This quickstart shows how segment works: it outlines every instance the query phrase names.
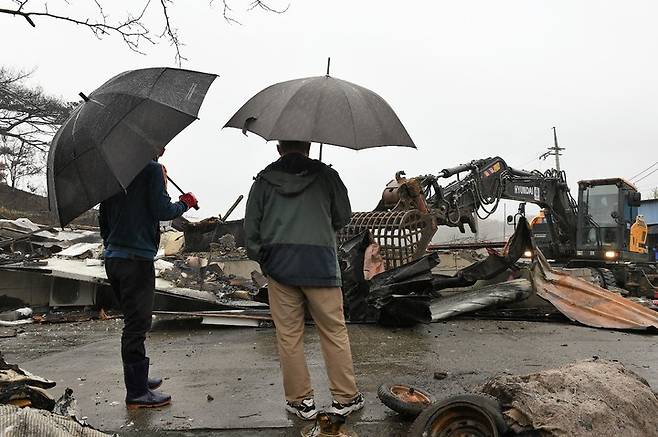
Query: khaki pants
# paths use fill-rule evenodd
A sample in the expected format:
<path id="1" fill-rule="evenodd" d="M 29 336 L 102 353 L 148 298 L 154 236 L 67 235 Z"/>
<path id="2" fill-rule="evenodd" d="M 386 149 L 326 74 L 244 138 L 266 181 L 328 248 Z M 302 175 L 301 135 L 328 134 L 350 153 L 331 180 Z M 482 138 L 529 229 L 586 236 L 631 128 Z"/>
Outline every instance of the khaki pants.
<path id="1" fill-rule="evenodd" d="M 268 291 L 271 312 L 275 325 L 286 401 L 297 402 L 314 395 L 304 353 L 303 345 L 305 302 L 319 332 L 320 342 L 329 381 L 329 387 L 334 399 L 342 403 L 350 402 L 357 393 L 349 340 L 344 318 L 342 292 L 338 287 L 324 288 L 287 286 L 269 278 Z"/>

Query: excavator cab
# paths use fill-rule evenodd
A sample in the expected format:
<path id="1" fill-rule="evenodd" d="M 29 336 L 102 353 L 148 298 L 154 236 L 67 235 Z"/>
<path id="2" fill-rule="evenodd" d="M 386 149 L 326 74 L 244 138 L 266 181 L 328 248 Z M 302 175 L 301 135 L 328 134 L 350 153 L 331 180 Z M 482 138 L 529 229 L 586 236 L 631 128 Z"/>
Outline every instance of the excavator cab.
<path id="1" fill-rule="evenodd" d="M 648 256 L 645 244 L 646 240 L 646 225 L 638 214 L 641 199 L 640 194 L 632 184 L 619 178 L 589 180 L 579 181 L 578 206 L 577 242 L 576 253 L 577 257 L 602 260 L 610 262 L 619 261 L 648 261 Z"/>

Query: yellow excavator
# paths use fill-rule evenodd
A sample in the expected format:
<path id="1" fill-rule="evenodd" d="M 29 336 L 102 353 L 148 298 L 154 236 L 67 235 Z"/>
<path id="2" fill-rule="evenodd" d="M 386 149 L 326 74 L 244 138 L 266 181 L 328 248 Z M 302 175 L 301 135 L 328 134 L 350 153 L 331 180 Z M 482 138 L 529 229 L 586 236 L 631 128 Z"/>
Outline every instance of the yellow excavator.
<path id="1" fill-rule="evenodd" d="M 647 225 L 638 213 L 641 197 L 635 186 L 620 178 L 615 178 L 580 181 L 577 201 L 571 196 L 564 171 L 549 170 L 544 172 L 519 170 L 510 167 L 500 156 L 473 161 L 456 167 L 441 170 L 438 174 L 406 178 L 403 171 L 398 173 L 385 189 L 381 200 L 374 211 L 354 213 L 351 221 L 339 235 L 339 241 L 344 241 L 365 230 L 369 231 L 380 246 L 387 268 L 396 267 L 422 256 L 439 226 L 458 227 L 463 233 L 467 225 L 475 234 L 477 223 L 476 217 L 484 220 L 496 210 L 501 199 L 508 199 L 522 202 L 519 213 L 524 214 L 526 201 L 542 207 L 540 215 L 531 221 L 535 246 L 556 264 L 567 267 L 588 267 L 599 275 L 603 286 L 610 288 L 622 287 L 636 294 L 654 296 L 656 289 L 653 284 L 658 278 L 656 267 L 646 247 Z M 439 180 L 453 177 L 457 179 L 445 185 L 439 184 Z"/>

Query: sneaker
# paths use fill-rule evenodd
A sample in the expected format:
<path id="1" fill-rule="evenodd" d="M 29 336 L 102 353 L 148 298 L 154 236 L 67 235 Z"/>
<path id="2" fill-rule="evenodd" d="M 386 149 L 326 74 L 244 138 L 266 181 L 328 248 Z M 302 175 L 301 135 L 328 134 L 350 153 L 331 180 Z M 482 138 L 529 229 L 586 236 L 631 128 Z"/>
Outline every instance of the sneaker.
<path id="1" fill-rule="evenodd" d="M 363 394 L 359 392 L 352 400 L 347 403 L 341 403 L 335 400 L 333 400 L 331 407 L 327 411 L 327 412 L 344 416 L 348 415 L 363 408 L 365 403 L 365 399 Z"/>
<path id="2" fill-rule="evenodd" d="M 318 411 L 312 398 L 308 398 L 298 402 L 294 402 L 286 401 L 286 409 L 287 411 L 296 415 L 300 418 L 304 420 L 313 420 L 318 415 Z"/>

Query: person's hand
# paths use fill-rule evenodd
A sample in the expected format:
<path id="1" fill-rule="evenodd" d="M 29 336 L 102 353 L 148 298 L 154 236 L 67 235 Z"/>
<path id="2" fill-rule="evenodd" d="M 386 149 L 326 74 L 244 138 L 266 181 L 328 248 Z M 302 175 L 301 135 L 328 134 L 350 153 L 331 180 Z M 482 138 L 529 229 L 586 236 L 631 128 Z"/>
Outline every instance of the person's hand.
<path id="1" fill-rule="evenodd" d="M 194 195 L 190 192 L 183 194 L 178 199 L 184 203 L 185 203 L 188 208 L 188 209 L 193 208 L 197 210 L 199 209 L 198 202 L 198 201 Z"/>

